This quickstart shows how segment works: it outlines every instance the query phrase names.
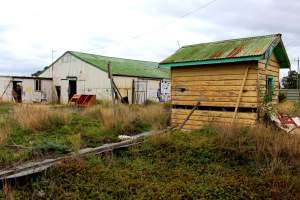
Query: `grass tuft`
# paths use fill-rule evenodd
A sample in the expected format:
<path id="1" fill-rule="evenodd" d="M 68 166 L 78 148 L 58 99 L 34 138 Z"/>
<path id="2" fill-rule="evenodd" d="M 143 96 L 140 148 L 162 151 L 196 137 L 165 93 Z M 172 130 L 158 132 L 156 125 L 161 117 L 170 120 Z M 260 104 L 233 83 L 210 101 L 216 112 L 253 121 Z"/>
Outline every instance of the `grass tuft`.
<path id="1" fill-rule="evenodd" d="M 215 126 L 216 132 L 218 133 L 215 141 L 219 149 L 220 149 L 226 154 L 233 157 L 236 156 L 236 161 L 241 162 L 247 162 L 255 157 L 255 164 L 262 166 L 267 166 L 268 172 L 273 173 L 279 173 L 294 165 L 296 161 L 300 159 L 300 136 L 296 135 L 290 135 L 284 132 L 280 132 L 280 131 L 272 127 L 267 127 L 260 124 L 254 127 L 242 127 L 237 125 L 229 126 Z"/>
<path id="2" fill-rule="evenodd" d="M 169 113 L 167 109 L 161 104 L 150 104 L 152 105 L 144 106 L 134 105 L 130 106 L 122 105 L 116 105 L 115 108 L 104 106 L 96 106 L 89 108 L 85 111 L 84 115 L 88 116 L 94 119 L 98 119 L 102 125 L 105 130 L 110 130 L 115 131 L 120 134 L 125 134 L 132 135 L 146 130 L 153 129 L 162 129 L 168 126 L 169 120 Z"/>
<path id="3" fill-rule="evenodd" d="M 286 114 L 292 116 L 300 116 L 300 106 L 299 102 L 289 101 L 285 101 L 276 105 L 276 110 L 281 114 Z"/>
<path id="4" fill-rule="evenodd" d="M 13 112 L 10 119 L 22 127 L 33 131 L 40 131 L 47 130 L 61 126 L 67 123 L 69 123 L 68 122 L 70 118 L 70 114 L 67 112 L 61 112 L 57 110 L 51 109 L 46 105 L 31 105 L 21 104 L 23 105 L 16 106 L 14 107 Z"/>

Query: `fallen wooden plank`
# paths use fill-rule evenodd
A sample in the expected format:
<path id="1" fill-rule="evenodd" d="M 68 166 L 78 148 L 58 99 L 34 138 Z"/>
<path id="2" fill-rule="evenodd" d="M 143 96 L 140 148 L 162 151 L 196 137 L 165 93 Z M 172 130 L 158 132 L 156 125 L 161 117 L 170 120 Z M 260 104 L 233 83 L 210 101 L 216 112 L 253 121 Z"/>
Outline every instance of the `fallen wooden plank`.
<path id="1" fill-rule="evenodd" d="M 95 154 L 95 155 L 121 148 L 127 147 L 140 144 L 142 143 L 141 139 L 148 136 L 158 134 L 165 132 L 164 130 L 162 131 L 152 131 L 143 133 L 132 137 L 132 139 L 127 140 L 115 143 L 107 144 L 105 144 L 99 147 L 93 148 L 88 148 L 80 150 L 78 153 L 73 153 L 75 152 L 57 158 L 51 159 L 46 159 L 42 161 L 25 163 L 26 164 L 16 166 L 9 169 L 4 170 L 0 171 L 0 180 L 5 180 L 14 179 L 34 174 L 44 171 L 47 169 L 63 160 L 70 158 L 74 156 L 85 156 L 93 154 Z"/>

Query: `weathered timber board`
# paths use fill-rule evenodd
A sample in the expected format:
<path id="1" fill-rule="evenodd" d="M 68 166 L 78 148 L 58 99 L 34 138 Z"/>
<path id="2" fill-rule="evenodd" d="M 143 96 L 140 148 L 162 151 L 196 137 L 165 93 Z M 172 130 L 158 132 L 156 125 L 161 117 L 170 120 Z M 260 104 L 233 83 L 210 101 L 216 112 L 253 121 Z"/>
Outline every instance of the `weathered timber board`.
<path id="1" fill-rule="evenodd" d="M 195 96 L 216 97 L 238 97 L 238 95 L 239 91 L 202 91 L 192 90 L 188 90 L 184 92 L 181 92 L 176 90 L 172 90 L 172 97 L 179 96 Z M 257 97 L 257 92 L 255 91 L 244 91 L 243 93 L 243 97 Z"/>
<path id="2" fill-rule="evenodd" d="M 201 106 L 208 106 L 225 107 L 233 107 L 235 106 L 235 102 L 213 102 L 201 101 Z M 198 102 L 196 101 L 180 101 L 172 100 L 172 105 L 185 105 L 189 106 L 194 105 Z M 239 106 L 240 107 L 253 108 L 257 108 L 258 103 L 253 103 L 241 102 Z"/>
<path id="3" fill-rule="evenodd" d="M 181 76 L 177 76 L 175 80 L 175 76 L 172 80 L 172 83 L 176 81 L 216 81 L 233 80 L 241 80 L 243 79 L 243 75 L 238 75 L 230 74 L 219 76 L 221 75 L 211 75 L 209 76 L 200 74 L 196 76 L 185 76 L 182 74 Z M 247 80 L 257 80 L 257 74 L 249 74 Z"/>
<path id="4" fill-rule="evenodd" d="M 232 112 L 213 111 L 208 111 L 196 110 L 195 112 L 194 110 L 193 116 L 205 116 L 216 117 L 231 118 L 232 116 Z M 256 120 L 257 118 L 257 113 L 238 113 L 237 118 L 244 119 L 252 119 Z M 172 114 L 179 115 L 187 115 L 189 112 L 189 110 L 183 109 L 172 109 Z"/>

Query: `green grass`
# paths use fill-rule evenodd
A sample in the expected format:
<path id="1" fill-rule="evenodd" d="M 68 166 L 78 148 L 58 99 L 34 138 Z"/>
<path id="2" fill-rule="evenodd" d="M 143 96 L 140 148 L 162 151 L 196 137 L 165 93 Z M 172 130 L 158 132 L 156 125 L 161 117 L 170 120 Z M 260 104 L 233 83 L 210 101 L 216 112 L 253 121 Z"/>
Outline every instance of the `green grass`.
<path id="1" fill-rule="evenodd" d="M 83 159 L 76 158 L 65 161 L 58 166 L 49 170 L 36 178 L 28 179 L 24 185 L 18 185 L 14 188 L 17 199 L 37 198 L 40 191 L 44 192 L 44 198 L 51 199 L 227 199 L 231 200 L 238 199 L 297 199 L 300 194 L 300 159 L 298 153 L 293 156 L 287 154 L 279 156 L 278 160 L 287 161 L 281 171 L 273 171 L 270 166 L 273 157 L 268 149 L 261 153 L 257 145 L 259 140 L 250 134 L 248 129 L 241 129 L 234 139 L 223 140 L 219 132 L 214 129 L 207 128 L 202 130 L 189 133 L 177 133 L 151 137 L 142 145 L 105 154 L 100 157 L 93 156 Z M 276 143 L 271 138 L 270 142 L 272 147 Z"/>
<path id="2" fill-rule="evenodd" d="M 9 103 L 0 103 L 0 114 L 8 113 L 12 110 L 13 104 Z"/>
<path id="3" fill-rule="evenodd" d="M 153 117 L 148 119 L 140 120 L 137 114 L 143 111 L 148 113 L 149 108 L 140 106 L 131 106 L 133 107 L 120 106 L 122 114 L 127 116 L 122 118 L 110 128 L 104 127 L 104 120 L 113 122 L 114 118 L 101 117 L 101 110 L 105 109 L 107 113 L 111 113 L 111 104 L 104 107 L 95 106 L 85 110 L 67 106 L 63 106 L 51 105 L 47 107 L 39 105 L 25 105 L 23 106 L 0 104 L 0 112 L 5 110 L 4 114 L 0 116 L 0 135 L 6 135 L 0 145 L 0 169 L 13 164 L 20 163 L 31 160 L 39 160 L 44 158 L 61 156 L 61 155 L 84 148 L 91 147 L 96 147 L 105 144 L 119 141 L 118 134 L 135 134 L 150 130 L 155 122 L 158 124 L 166 124 L 168 120 L 162 120 L 169 116 L 166 114 L 161 117 Z M 8 128 L 8 133 L 2 134 L 3 127 Z M 134 117 L 128 121 L 127 111 Z M 156 106 L 157 109 L 163 109 L 158 111 L 163 112 L 164 106 Z M 39 113 L 49 113 L 49 115 L 44 115 Z M 152 113 L 157 115 L 157 111 Z M 153 107 L 155 107 L 155 105 L 149 105 Z M 91 114 L 90 112 L 88 109 L 92 110 Z M 39 120 L 35 119 L 42 118 Z"/>
<path id="4" fill-rule="evenodd" d="M 51 123 L 52 126 L 45 130 L 33 132 L 16 124 L 12 128 L 8 137 L 3 144 L 0 145 L 0 167 L 4 167 L 12 164 L 18 161 L 23 161 L 50 156 L 58 156 L 73 151 L 73 147 L 74 143 L 70 139 L 72 135 L 81 134 L 81 148 L 88 147 L 93 147 L 101 145 L 107 142 L 113 142 L 118 141 L 117 135 L 106 131 L 102 131 L 100 122 L 93 121 L 84 117 L 77 113 L 73 113 L 71 119 L 68 124 L 55 123 Z M 25 148 L 15 148 L 15 144 L 23 147 Z"/>
<path id="5" fill-rule="evenodd" d="M 48 156 L 58 156 L 73 151 L 73 145 L 69 138 L 74 135 L 80 134 L 81 138 L 81 148 L 99 146 L 105 143 L 118 141 L 117 134 L 107 131 L 101 130 L 101 122 L 87 118 L 77 113 L 73 113 L 70 121 L 66 124 L 56 123 L 52 123 L 52 126 L 45 130 L 41 131 L 33 131 L 22 127 L 18 125 L 14 125 L 8 137 L 2 145 L 0 145 L 0 167 L 10 165 L 18 161 L 23 161 L 40 158 Z M 23 147 L 25 148 L 15 148 L 15 144 Z"/>

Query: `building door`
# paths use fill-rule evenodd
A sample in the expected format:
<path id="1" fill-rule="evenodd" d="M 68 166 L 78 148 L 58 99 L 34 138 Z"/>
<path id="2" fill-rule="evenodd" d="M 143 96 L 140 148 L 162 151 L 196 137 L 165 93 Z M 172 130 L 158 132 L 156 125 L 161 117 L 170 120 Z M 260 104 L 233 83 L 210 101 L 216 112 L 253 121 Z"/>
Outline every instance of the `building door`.
<path id="1" fill-rule="evenodd" d="M 273 76 L 267 76 L 267 84 L 266 82 L 267 86 L 266 97 L 267 102 L 271 102 L 274 94 L 274 81 Z"/>
<path id="2" fill-rule="evenodd" d="M 13 86 L 12 95 L 14 99 L 15 102 L 22 103 L 22 81 L 13 81 Z"/>
<path id="3" fill-rule="evenodd" d="M 61 86 L 55 86 L 56 89 L 57 99 L 58 97 L 57 102 L 59 105 L 61 101 Z"/>
<path id="4" fill-rule="evenodd" d="M 77 93 L 77 80 L 69 80 L 69 101 L 73 96 L 74 95 Z"/>

